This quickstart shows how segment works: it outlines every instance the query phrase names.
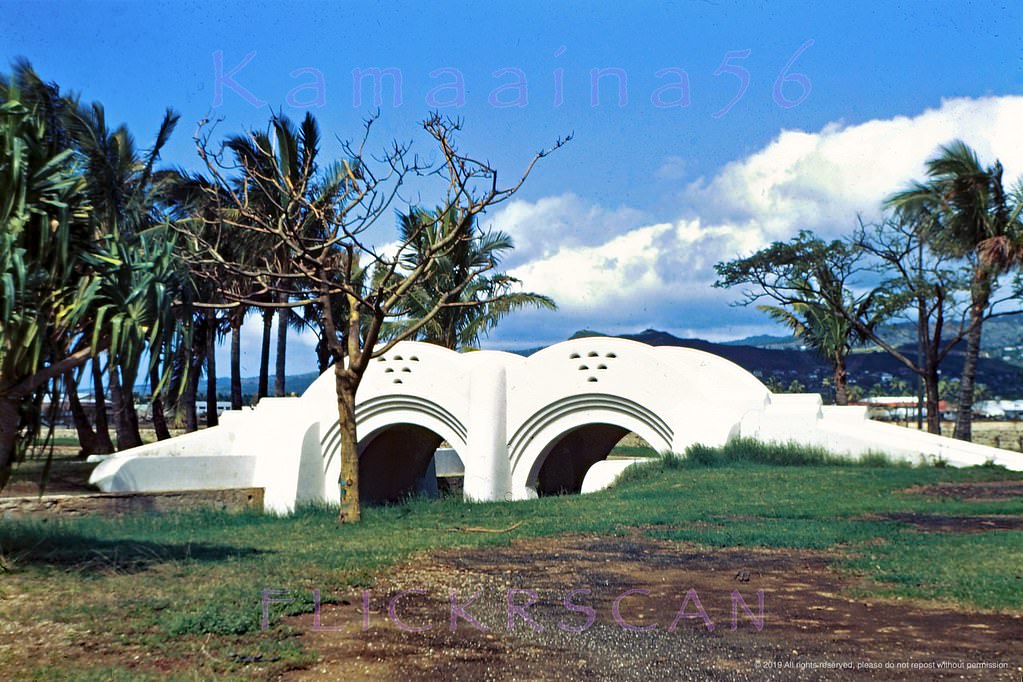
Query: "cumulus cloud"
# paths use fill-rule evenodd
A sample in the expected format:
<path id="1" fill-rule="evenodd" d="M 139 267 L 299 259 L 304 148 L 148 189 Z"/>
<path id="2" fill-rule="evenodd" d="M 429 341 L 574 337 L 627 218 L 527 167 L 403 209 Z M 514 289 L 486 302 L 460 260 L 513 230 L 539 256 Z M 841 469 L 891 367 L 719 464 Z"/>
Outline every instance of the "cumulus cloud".
<path id="1" fill-rule="evenodd" d="M 761 230 L 767 240 L 784 239 L 801 226 L 831 235 L 845 230 L 858 212 L 870 219 L 879 216 L 884 198 L 913 180 L 924 177 L 924 161 L 935 154 L 938 146 L 959 137 L 975 148 L 984 162 L 1001 159 L 1009 179 L 1023 173 L 1023 131 L 1018 124 L 1023 118 L 1023 97 L 978 98 L 945 100 L 941 106 L 911 118 L 903 116 L 853 125 L 832 122 L 816 133 L 783 130 L 768 146 L 748 157 L 729 163 L 711 179 L 701 178 L 688 186 L 685 195 L 695 212 L 706 219 L 735 222 L 744 221 Z"/>
<path id="2" fill-rule="evenodd" d="M 714 263 L 752 252 L 774 240 L 788 239 L 801 229 L 811 229 L 830 239 L 848 233 L 858 214 L 869 220 L 879 217 L 885 197 L 924 175 L 924 163 L 941 145 L 960 137 L 977 150 L 984 163 L 1003 162 L 1007 184 L 1023 173 L 1023 96 L 949 99 L 917 116 L 875 120 L 853 125 L 834 121 L 816 132 L 782 131 L 771 143 L 747 157 L 727 164 L 712 177 L 695 179 L 683 189 L 685 210 L 673 221 L 653 223 L 640 211 L 624 207 L 608 208 L 568 193 L 531 202 L 515 201 L 494 216 L 493 225 L 512 234 L 518 246 L 509 272 L 523 281 L 524 289 L 552 295 L 562 308 L 560 314 L 531 314 L 508 321 L 492 341 L 528 343 L 524 335 L 548 342 L 584 326 L 609 331 L 639 330 L 641 324 L 710 338 L 760 331 L 769 327 L 755 311 L 738 310 L 727 305 L 738 293 L 712 289 Z M 660 177 L 680 168 L 670 156 L 657 173 Z"/>
<path id="3" fill-rule="evenodd" d="M 508 268 L 527 262 L 552 257 L 563 247 L 583 247 L 603 244 L 622 233 L 624 228 L 641 224 L 650 218 L 644 211 L 627 207 L 610 208 L 586 202 L 572 192 L 530 202 L 514 199 L 495 213 L 493 219 L 483 223 L 511 234 L 517 247 L 503 264 Z"/>

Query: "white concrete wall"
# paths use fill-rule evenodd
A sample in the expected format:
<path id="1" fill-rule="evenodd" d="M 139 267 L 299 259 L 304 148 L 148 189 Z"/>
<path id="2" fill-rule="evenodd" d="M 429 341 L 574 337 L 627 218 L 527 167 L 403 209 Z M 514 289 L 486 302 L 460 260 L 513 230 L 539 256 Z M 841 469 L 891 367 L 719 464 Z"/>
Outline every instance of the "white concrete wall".
<path id="1" fill-rule="evenodd" d="M 689 348 L 656 348 L 623 339 L 596 337 L 558 343 L 527 358 L 491 350 L 460 354 L 432 345 L 406 341 L 371 363 L 359 391 L 356 414 L 360 453 L 374 437 L 395 424 L 411 424 L 431 430 L 446 441 L 464 465 L 467 498 L 485 500 L 524 499 L 536 496 L 537 477 L 549 452 L 566 435 L 593 424 L 606 424 L 637 433 L 657 450 L 683 452 L 690 444 L 720 445 L 737 436 L 820 445 L 855 458 L 873 450 L 914 461 L 939 458 L 957 467 L 990 461 L 1023 471 L 1023 454 L 970 444 L 867 420 L 865 409 L 824 407 L 819 395 L 773 395 L 751 374 L 723 358 Z M 102 461 L 90 481 L 107 491 L 193 489 L 251 486 L 264 487 L 266 509 L 284 514 L 303 502 L 338 502 L 339 447 L 334 373 L 328 370 L 299 398 L 263 399 L 256 409 L 224 413 L 220 426 L 123 452 Z M 628 463 L 597 462 L 583 480 L 584 492 L 607 486 Z"/>

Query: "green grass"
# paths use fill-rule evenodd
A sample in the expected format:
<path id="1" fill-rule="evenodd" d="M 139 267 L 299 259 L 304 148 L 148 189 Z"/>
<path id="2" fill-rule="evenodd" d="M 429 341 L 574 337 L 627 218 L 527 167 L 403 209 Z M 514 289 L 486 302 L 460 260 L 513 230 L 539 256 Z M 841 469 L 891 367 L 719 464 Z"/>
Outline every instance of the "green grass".
<path id="1" fill-rule="evenodd" d="M 312 589 L 321 588 L 323 602 L 336 601 L 372 584 L 383 569 L 425 550 L 504 544 L 516 538 L 583 532 L 614 535 L 639 527 L 655 538 L 718 547 L 774 547 L 834 549 L 841 568 L 872 579 L 871 593 L 938 600 L 974 608 L 1022 611 L 1020 582 L 1008 568 L 1023 566 L 1023 532 L 1002 531 L 971 535 L 922 533 L 909 524 L 876 519 L 876 515 L 904 512 L 950 515 L 1023 514 L 1023 498 L 984 503 L 899 493 L 910 486 L 1023 477 L 991 466 L 966 469 L 883 466 L 837 464 L 825 453 L 784 447 L 771 449 L 747 443 L 720 449 L 691 449 L 686 457 L 672 456 L 629 470 L 615 489 L 584 496 L 548 497 L 520 503 L 469 504 L 453 497 L 365 509 L 363 524 L 338 527 L 333 509 L 309 507 L 287 517 L 257 514 L 201 513 L 35 521 L 0 521 L 0 598 L 18 594 L 33 606 L 26 612 L 0 601 L 0 620 L 16 619 L 26 627 L 40 620 L 56 623 L 70 643 L 97 639 L 110 654 L 96 679 L 120 675 L 117 662 L 141 651 L 206 677 L 265 675 L 310 662 L 280 617 L 312 611 Z M 288 589 L 295 602 L 271 607 L 271 631 L 260 632 L 260 595 L 267 588 Z M 512 533 L 461 533 L 465 526 L 504 528 L 522 521 Z M 44 658 L 32 663 L 43 680 L 48 669 L 71 664 Z M 224 652 L 273 662 L 257 664 L 238 663 Z M 13 662 L 9 652 L 0 654 L 0 669 Z"/>
<path id="2" fill-rule="evenodd" d="M 647 445 L 616 445 L 608 456 L 614 458 L 618 457 L 637 458 L 655 458 L 659 456 L 656 450 Z"/>
<path id="3" fill-rule="evenodd" d="M 870 452 L 855 461 L 836 455 L 823 448 L 792 443 L 766 443 L 747 438 L 736 438 L 721 447 L 711 447 L 697 444 L 689 447 L 681 458 L 689 466 L 719 466 L 738 463 L 755 463 L 785 466 L 819 466 L 824 465 L 874 467 L 893 467 L 912 468 L 912 463 L 893 459 L 881 452 Z"/>

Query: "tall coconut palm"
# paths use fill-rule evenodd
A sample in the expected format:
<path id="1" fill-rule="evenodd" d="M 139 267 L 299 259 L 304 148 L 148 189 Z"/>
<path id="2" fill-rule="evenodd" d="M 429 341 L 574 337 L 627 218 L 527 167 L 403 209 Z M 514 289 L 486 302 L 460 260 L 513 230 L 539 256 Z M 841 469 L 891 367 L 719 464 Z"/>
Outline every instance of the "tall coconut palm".
<path id="1" fill-rule="evenodd" d="M 188 359 L 178 358 L 175 370 L 181 374 L 173 383 L 179 392 L 174 394 L 184 418 L 186 431 L 198 428 L 196 409 L 199 376 L 205 369 L 206 378 L 207 426 L 215 426 L 218 421 L 216 406 L 216 346 L 232 329 L 239 333 L 245 309 L 233 309 L 220 312 L 210 306 L 223 302 L 224 289 L 241 286 L 237 277 L 210 277 L 206 266 L 194 263 L 183 268 L 181 298 L 188 303 L 180 309 L 179 323 L 190 333 Z M 246 239 L 232 230 L 228 217 L 221 209 L 218 196 L 209 180 L 200 174 L 192 174 L 179 168 L 160 173 L 160 194 L 168 224 L 181 238 L 181 249 L 187 252 L 195 238 L 210 239 L 226 243 L 225 250 L 233 258 L 241 259 L 248 245 Z M 232 361 L 232 371 L 237 372 L 239 368 Z M 240 377 L 232 376 L 232 382 L 240 381 Z"/>
<path id="2" fill-rule="evenodd" d="M 1019 214 L 1021 205 L 1003 186 L 1003 167 L 999 162 L 987 167 L 982 165 L 975 151 L 960 139 L 939 148 L 939 153 L 926 162 L 927 182 L 913 184 L 906 190 L 890 197 L 886 203 L 899 209 L 917 212 L 925 209 L 937 217 L 934 222 L 939 228 L 933 243 L 937 249 L 968 260 L 971 272 L 967 343 L 961 380 L 957 418 L 954 434 L 957 439 L 972 440 L 972 408 L 974 400 L 976 371 L 980 350 L 983 322 L 988 314 L 993 290 L 1012 259 L 980 258 L 982 252 L 994 254 L 998 244 L 1006 245 L 1017 239 L 1020 232 Z"/>
<path id="3" fill-rule="evenodd" d="M 319 128 L 313 116 L 309 112 L 298 126 L 283 114 L 273 115 L 268 131 L 255 131 L 227 138 L 225 145 L 233 154 L 242 172 L 236 179 L 236 190 L 247 195 L 251 204 L 262 211 L 268 224 L 287 224 L 301 226 L 303 231 L 312 233 L 318 229 L 314 219 L 301 203 L 288 196 L 294 187 L 312 200 L 321 188 L 309 180 L 316 176 L 320 142 Z M 261 398 L 268 389 L 266 374 L 269 368 L 270 313 L 276 306 L 277 340 L 274 395 L 281 396 L 285 394 L 287 331 L 302 328 L 302 318 L 283 305 L 288 299 L 287 293 L 278 293 L 273 306 L 264 310 L 264 331 L 259 390 Z M 265 257 L 274 260 L 281 271 L 292 255 L 289 245 L 282 243 L 267 243 L 262 245 Z"/>
<path id="4" fill-rule="evenodd" d="M 511 312 L 525 308 L 556 310 L 557 306 L 551 298 L 536 293 L 511 291 L 520 281 L 506 274 L 496 271 L 505 253 L 514 248 L 511 236 L 499 231 L 478 232 L 472 219 L 464 220 L 452 209 L 445 211 L 412 210 L 399 216 L 400 239 L 412 246 L 411 259 L 418 258 L 447 235 L 457 231 L 463 234 L 452 249 L 438 260 L 437 267 L 412 290 L 404 310 L 405 318 L 391 326 L 391 331 L 395 332 L 414 324 L 430 310 L 445 292 L 454 294 L 447 300 L 451 305 L 443 309 L 419 330 L 417 338 L 453 349 L 478 346 L 481 339 Z"/>

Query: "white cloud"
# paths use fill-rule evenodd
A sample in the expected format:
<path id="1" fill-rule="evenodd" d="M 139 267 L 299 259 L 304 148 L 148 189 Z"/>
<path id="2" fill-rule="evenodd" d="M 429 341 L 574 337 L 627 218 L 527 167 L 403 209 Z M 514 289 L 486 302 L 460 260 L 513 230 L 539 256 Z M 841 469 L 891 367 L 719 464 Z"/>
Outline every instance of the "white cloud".
<path id="1" fill-rule="evenodd" d="M 241 329 L 240 350 L 241 373 L 243 377 L 258 376 L 259 370 L 263 331 L 263 321 L 262 314 L 257 312 L 248 314 Z M 315 353 L 316 339 L 315 334 L 306 328 L 300 331 L 290 329 L 288 336 L 287 373 L 298 374 L 317 370 Z M 218 375 L 222 377 L 230 375 L 230 342 L 228 337 L 217 350 Z M 277 329 L 277 316 L 274 315 L 270 337 L 271 341 L 269 361 L 272 385 L 276 353 Z"/>
<path id="2" fill-rule="evenodd" d="M 1007 179 L 1017 177 L 1023 170 L 1023 97 L 945 100 L 940 107 L 911 118 L 903 116 L 853 125 L 832 122 L 816 133 L 784 131 L 765 148 L 744 159 L 729 163 L 711 180 L 700 179 L 690 184 L 685 194 L 695 213 L 709 220 L 750 221 L 766 240 L 784 239 L 802 226 L 830 235 L 844 232 L 859 212 L 869 219 L 879 216 L 884 198 L 905 186 L 910 180 L 924 178 L 924 161 L 936 153 L 938 146 L 959 137 L 975 148 L 984 163 L 992 163 L 997 156 L 1005 166 Z"/>
<path id="3" fill-rule="evenodd" d="M 924 161 L 936 153 L 938 146 L 959 137 L 976 149 L 985 165 L 999 158 L 1005 167 L 1006 185 L 1023 173 L 1023 97 L 990 97 L 975 99 L 953 99 L 913 117 L 902 116 L 852 125 L 830 123 L 817 132 L 782 131 L 769 145 L 747 157 L 727 164 L 714 176 L 693 181 L 684 188 L 685 214 L 674 221 L 651 224 L 644 212 L 624 207 L 609 209 L 567 193 L 533 202 L 514 201 L 493 217 L 494 226 L 512 234 L 518 247 L 509 273 L 523 280 L 524 289 L 552 295 L 562 308 L 560 314 L 526 314 L 498 329 L 493 342 L 531 337 L 550 341 L 585 326 L 610 331 L 643 329 L 643 325 L 721 338 L 723 329 L 743 330 L 735 336 L 752 333 L 764 318 L 754 311 L 731 309 L 726 304 L 739 293 L 712 289 L 714 263 L 750 253 L 774 240 L 786 240 L 802 229 L 811 229 L 830 239 L 847 233 L 860 213 L 868 220 L 879 217 L 885 197 L 924 175 Z"/>
<path id="4" fill-rule="evenodd" d="M 649 218 L 644 211 L 626 207 L 611 208 L 587 203 L 572 192 L 529 202 L 516 199 L 509 202 L 483 223 L 508 233 L 514 240 L 516 247 L 504 263 L 507 268 L 526 262 L 550 257 L 566 246 L 589 246 L 603 244 L 622 232 L 624 226 L 633 226 Z"/>

